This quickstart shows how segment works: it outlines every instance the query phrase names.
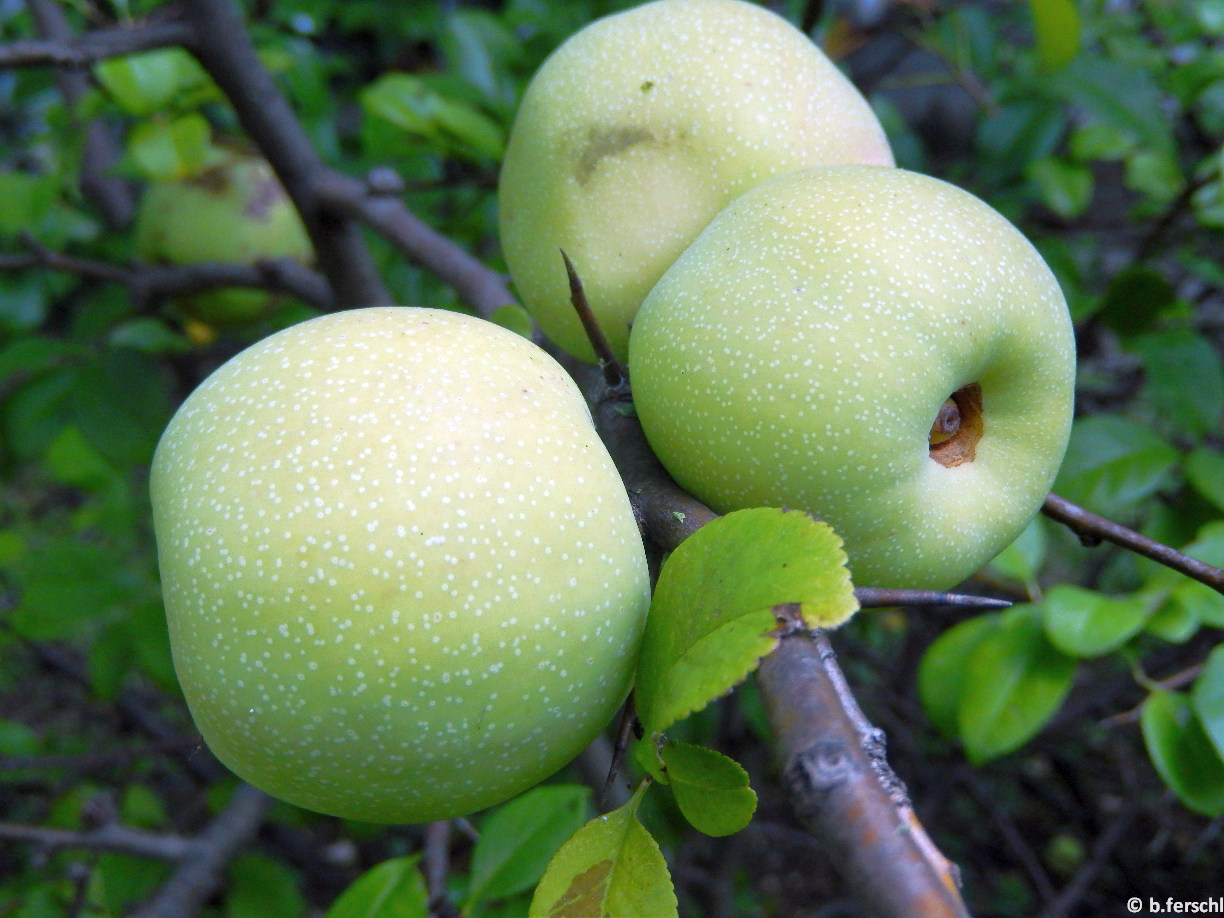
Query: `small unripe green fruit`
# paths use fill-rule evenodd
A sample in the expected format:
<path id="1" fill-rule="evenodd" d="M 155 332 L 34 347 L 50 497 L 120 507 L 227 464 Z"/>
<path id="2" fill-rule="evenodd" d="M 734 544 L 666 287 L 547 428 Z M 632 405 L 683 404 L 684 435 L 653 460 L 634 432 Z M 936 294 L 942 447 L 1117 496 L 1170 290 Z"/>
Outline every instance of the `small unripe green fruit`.
<path id="1" fill-rule="evenodd" d="M 463 815 L 500 802 L 562 768 L 604 727 L 627 695 L 648 604 L 647 562 L 627 494 L 574 383 L 541 348 L 492 323 L 440 310 L 382 307 L 327 314 L 265 338 L 226 363 L 195 390 L 172 419 L 156 450 L 151 479 L 155 529 L 175 667 L 195 722 L 212 751 L 239 776 L 280 798 L 319 812 L 378 822 L 417 822 Z"/>
<path id="2" fill-rule="evenodd" d="M 866 101 L 834 65 L 808 38 L 776 14 L 743 0 L 660 0 L 590 23 L 560 46 L 533 77 L 517 114 L 503 164 L 499 191 L 500 237 L 509 269 L 522 301 L 549 337 L 571 355 L 590 360 L 594 354 L 570 303 L 567 275 L 557 249 L 564 249 L 576 266 L 594 313 L 614 350 L 624 359 L 632 317 L 656 280 L 701 230 L 732 198 L 769 176 L 808 166 L 845 163 L 892 164 L 893 158 L 881 126 Z"/>
<path id="3" fill-rule="evenodd" d="M 263 259 L 288 258 L 308 265 L 313 259 L 312 246 L 297 211 L 267 162 L 256 156 L 233 154 L 229 159 L 190 178 L 152 183 L 142 196 L 135 225 L 135 252 L 144 261 L 184 265 L 211 263 L 253 264 Z M 220 288 L 183 297 L 178 304 L 188 316 L 212 326 L 223 327 L 248 323 L 263 317 L 280 302 L 274 293 L 256 289 Z"/>
<path id="4" fill-rule="evenodd" d="M 829 522 L 843 538 L 852 575 L 860 586 L 947 589 L 972 573 L 1017 537 L 1041 506 L 1065 453 L 1073 410 L 1076 347 L 1068 311 L 1056 280 L 1033 246 L 1002 216 L 970 194 L 944 182 L 898 169 L 846 166 L 797 172 L 770 180 L 741 196 L 716 218 L 652 290 L 637 316 L 629 345 L 635 406 L 650 444 L 680 485 L 720 512 L 760 505 L 803 509 Z"/>

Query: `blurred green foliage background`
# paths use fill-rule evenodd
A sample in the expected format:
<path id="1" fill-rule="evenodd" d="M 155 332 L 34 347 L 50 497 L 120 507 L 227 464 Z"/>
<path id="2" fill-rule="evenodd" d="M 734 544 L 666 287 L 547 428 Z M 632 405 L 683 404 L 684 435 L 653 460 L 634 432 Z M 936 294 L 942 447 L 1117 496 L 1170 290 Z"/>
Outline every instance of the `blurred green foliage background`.
<path id="1" fill-rule="evenodd" d="M 160 599 L 146 485 L 151 452 L 176 405 L 209 371 L 246 344 L 318 308 L 285 300 L 253 324 L 215 328 L 174 303 L 140 296 L 130 213 L 105 214 L 81 188 L 88 124 L 101 124 L 119 154 L 111 172 L 134 204 L 149 182 L 196 174 L 244 136 L 225 97 L 187 52 L 166 48 L 98 63 L 71 101 L 51 67 L 0 69 L 0 816 L 6 824 L 78 831 L 117 822 L 158 834 L 192 835 L 230 798 L 236 784 L 199 745 L 175 684 Z M 1215 565 L 1224 564 L 1224 8 L 1223 0 L 913 0 L 807 3 L 773 4 L 823 45 L 868 96 L 887 127 L 901 165 L 949 179 L 985 199 L 1022 227 L 1057 271 L 1076 320 L 1081 362 L 1076 425 L 1058 493 Z M 901 612 L 862 615 L 836 637 L 843 664 L 869 716 L 889 734 L 891 759 L 935 841 L 962 867 L 967 901 L 976 915 L 1114 914 L 1125 898 L 1219 894 L 1224 778 L 1224 596 L 1120 550 L 1087 545 L 1043 519 L 971 585 L 1023 603 L 1007 613 Z M 588 20 L 631 4 L 534 0 L 389 4 L 380 0 L 247 0 L 250 34 L 322 157 L 354 177 L 385 165 L 401 174 L 413 213 L 498 269 L 494 194 L 499 160 L 524 84 L 551 49 Z M 752 828 L 723 841 L 696 836 L 660 803 L 650 816 L 676 882 L 683 915 L 851 915 L 825 853 L 800 834 L 776 786 L 765 721 L 752 685 L 685 726 L 692 738 L 736 753 L 763 799 Z M 379 877 L 417 891 L 422 829 L 351 825 L 278 805 L 250 849 L 232 862 L 207 915 L 272 918 L 324 913 L 357 876 L 392 857 Z M 0 916 L 123 915 L 158 888 L 172 869 L 163 859 L 0 838 Z M 474 915 L 524 915 L 531 883 L 488 880 L 462 831 L 452 841 L 451 895 Z M 397 303 L 463 308 L 454 291 L 369 232 L 374 259 Z M 140 20 L 161 6 L 145 0 L 73 0 L 59 6 L 76 31 Z M 0 42 L 9 46 L 39 36 L 27 4 L 2 0 Z M 549 834 L 514 846 L 493 813 L 476 820 L 523 865 L 560 843 Z M 568 791 L 551 804 L 579 814 L 590 803 Z"/>

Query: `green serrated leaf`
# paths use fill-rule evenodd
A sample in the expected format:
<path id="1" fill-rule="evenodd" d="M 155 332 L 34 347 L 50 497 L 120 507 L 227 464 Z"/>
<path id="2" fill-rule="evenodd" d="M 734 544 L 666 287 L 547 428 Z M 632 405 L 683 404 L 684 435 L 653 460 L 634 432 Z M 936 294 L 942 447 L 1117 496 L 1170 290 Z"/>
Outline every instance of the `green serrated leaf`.
<path id="1" fill-rule="evenodd" d="M 1049 156 L 1031 163 L 1027 171 L 1030 179 L 1035 183 L 1042 202 L 1055 213 L 1065 218 L 1071 218 L 1083 213 L 1091 202 L 1095 183 L 1093 174 L 1088 167 L 1056 156 Z"/>
<path id="2" fill-rule="evenodd" d="M 1200 673 L 1195 680 L 1191 693 L 1191 702 L 1193 710 L 1215 748 L 1217 755 L 1224 760 L 1224 644 L 1219 644 L 1209 654 Z"/>
<path id="3" fill-rule="evenodd" d="M 411 855 L 392 858 L 382 862 L 357 878 L 332 904 L 326 913 L 326 918 L 429 918 L 428 895 L 423 878 L 417 866 L 421 855 Z"/>
<path id="4" fill-rule="evenodd" d="M 669 741 L 662 746 L 661 755 L 667 771 L 668 782 L 681 812 L 693 827 L 707 835 L 718 837 L 734 834 L 748 825 L 756 808 L 757 796 L 749 785 L 749 775 L 737 762 L 714 750 L 698 745 Z"/>
<path id="5" fill-rule="evenodd" d="M 20 574 L 20 598 L 9 619 L 12 628 L 19 634 L 32 640 L 57 640 L 78 634 L 84 624 L 105 612 L 108 608 L 128 598 L 129 591 L 110 551 L 99 545 L 63 540 L 49 544 L 31 557 Z"/>
<path id="6" fill-rule="evenodd" d="M 1133 597 L 1120 598 L 1111 597 L 1072 585 L 1064 584 L 1053 587 L 1047 594 L 1041 604 L 1046 635 L 1055 647 L 1073 657 L 1089 658 L 1101 656 L 1118 648 L 1142 629 L 1152 610 L 1144 599 Z"/>
<path id="7" fill-rule="evenodd" d="M 1158 418 L 1166 425 L 1197 438 L 1216 433 L 1224 422 L 1224 362 L 1214 347 L 1201 335 L 1184 328 L 1150 333 L 1134 339 L 1130 345 L 1142 358 L 1145 377 L 1144 394 L 1156 410 Z"/>
<path id="8" fill-rule="evenodd" d="M 1148 753 L 1162 779 L 1177 795 L 1180 801 L 1191 810 L 1213 818 L 1224 812 L 1224 764 L 1185 695 L 1158 689 L 1149 696 L 1142 706 L 1140 722 Z"/>
<path id="9" fill-rule="evenodd" d="M 87 441 L 75 424 L 69 424 L 63 428 L 49 447 L 44 458 L 48 468 L 54 478 L 62 483 L 86 489 L 100 490 L 116 482 L 119 477 L 119 471 Z"/>
<path id="10" fill-rule="evenodd" d="M 633 742 L 632 752 L 634 759 L 647 775 L 665 786 L 668 782 L 667 774 L 659 754 L 659 741 L 654 737 L 647 735 Z"/>
<path id="11" fill-rule="evenodd" d="M 1176 450 L 1148 426 L 1113 415 L 1096 415 L 1080 419 L 1074 424 L 1070 443 L 1054 489 L 1066 498 L 1099 514 L 1116 519 L 1131 518 L 1135 513 L 1135 506 L 1169 483 L 1172 471 L 1180 457 Z"/>
<path id="12" fill-rule="evenodd" d="M 142 177 L 151 181 L 174 181 L 197 175 L 207 167 L 217 164 L 225 155 L 212 145 L 211 128 L 207 120 L 199 113 L 191 113 L 173 120 L 149 120 L 138 123 L 132 130 L 128 140 L 127 155 Z"/>
<path id="13" fill-rule="evenodd" d="M 1176 147 L 1171 120 L 1151 118 L 1151 112 L 1161 109 L 1164 94 L 1146 68 L 1132 66 L 1122 61 L 1101 56 L 1078 55 L 1070 64 L 1048 78 L 1044 87 L 1103 122 L 1110 123 L 1141 146 L 1156 151 L 1174 151 Z"/>
<path id="14" fill-rule="evenodd" d="M 751 672 L 759 660 L 777 644 L 775 608 L 785 606 L 808 627 L 837 627 L 857 609 L 840 539 L 829 527 L 799 512 L 760 508 L 738 511 L 710 522 L 684 541 L 665 562 L 654 594 L 639 661 L 636 694 L 639 717 L 648 736 L 662 730 L 730 690 Z"/>
<path id="15" fill-rule="evenodd" d="M 624 918 L 628 916 L 648 916 L 666 918 L 677 915 L 677 901 L 666 863 L 655 841 L 637 819 L 637 811 L 648 784 L 644 782 L 627 803 L 609 814 L 592 819 L 566 842 L 551 861 L 535 892 L 529 913 L 532 918 Z"/>
<path id="16" fill-rule="evenodd" d="M 954 739 L 960 737 L 958 710 L 971 655 L 984 638 L 999 627 L 999 613 L 987 613 L 966 620 L 948 629 L 933 642 L 922 657 L 918 673 L 918 687 L 921 703 L 932 723 L 944 736 Z"/>
<path id="17" fill-rule="evenodd" d="M 1218 509 L 1224 510 L 1224 457 L 1214 450 L 1204 445 L 1194 449 L 1187 459 L 1184 470 L 1187 480 L 1196 491 Z"/>
<path id="18" fill-rule="evenodd" d="M 500 126 L 476 107 L 459 98 L 448 96 L 437 90 L 423 77 L 402 73 L 391 73 L 379 78 L 361 93 L 361 104 L 368 113 L 428 142 L 440 152 L 452 152 L 478 159 L 499 159 L 504 152 L 505 138 Z"/>
<path id="19" fill-rule="evenodd" d="M 1057 711 L 1071 687 L 1077 661 L 1051 645 L 1044 633 L 1040 608 L 1022 605 L 1013 607 L 1001 615 L 999 627 L 986 634 L 973 650 L 967 665 L 958 710 L 959 733 L 971 762 L 980 764 L 1014 750 L 1034 736 Z"/>
<path id="20" fill-rule="evenodd" d="M 1080 32 L 1079 16 L 1073 0 L 1030 0 L 1029 6 L 1034 22 L 1038 54 L 1042 69 L 1050 72 L 1062 69 L 1075 57 L 1079 50 Z"/>
<path id="21" fill-rule="evenodd" d="M 530 790 L 493 811 L 481 824 L 480 836 L 473 853 L 470 887 L 464 905 L 465 912 L 470 912 L 478 902 L 511 897 L 530 888 L 539 881 L 548 863 L 565 841 L 586 822 L 590 789 L 573 785 L 545 785 Z"/>
<path id="22" fill-rule="evenodd" d="M 164 48 L 105 60 L 94 68 L 95 76 L 124 110 L 131 115 L 145 116 L 166 108 L 178 94 L 208 82 L 207 74 L 191 55 L 181 48 Z"/>

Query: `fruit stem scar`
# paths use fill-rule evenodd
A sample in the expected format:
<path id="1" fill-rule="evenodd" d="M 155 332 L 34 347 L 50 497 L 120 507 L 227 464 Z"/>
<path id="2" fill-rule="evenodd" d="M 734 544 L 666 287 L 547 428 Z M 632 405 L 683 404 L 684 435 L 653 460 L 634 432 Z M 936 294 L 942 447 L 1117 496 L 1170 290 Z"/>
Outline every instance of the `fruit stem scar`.
<path id="1" fill-rule="evenodd" d="M 951 468 L 974 460 L 976 447 L 983 434 L 984 424 L 981 388 L 979 383 L 971 383 L 957 390 L 941 406 L 932 425 L 928 439 L 930 457 L 943 466 Z"/>

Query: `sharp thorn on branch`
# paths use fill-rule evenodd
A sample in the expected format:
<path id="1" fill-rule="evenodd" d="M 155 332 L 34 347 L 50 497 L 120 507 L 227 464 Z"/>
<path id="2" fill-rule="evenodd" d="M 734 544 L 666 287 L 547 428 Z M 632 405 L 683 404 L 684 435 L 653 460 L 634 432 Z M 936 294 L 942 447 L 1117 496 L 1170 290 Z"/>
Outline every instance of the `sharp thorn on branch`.
<path id="1" fill-rule="evenodd" d="M 563 248 L 560 253 L 565 265 L 570 289 L 571 301 L 576 311 L 597 358 L 606 383 L 611 388 L 617 388 L 625 384 L 626 376 L 624 369 L 611 347 L 590 306 L 581 280 L 573 263 Z"/>
<path id="2" fill-rule="evenodd" d="M 861 608 L 883 608 L 905 606 L 933 607 L 940 606 L 986 610 L 1006 608 L 1013 604 L 1010 600 L 991 597 L 926 590 L 881 589 L 876 588 L 855 588 L 855 594 Z"/>

